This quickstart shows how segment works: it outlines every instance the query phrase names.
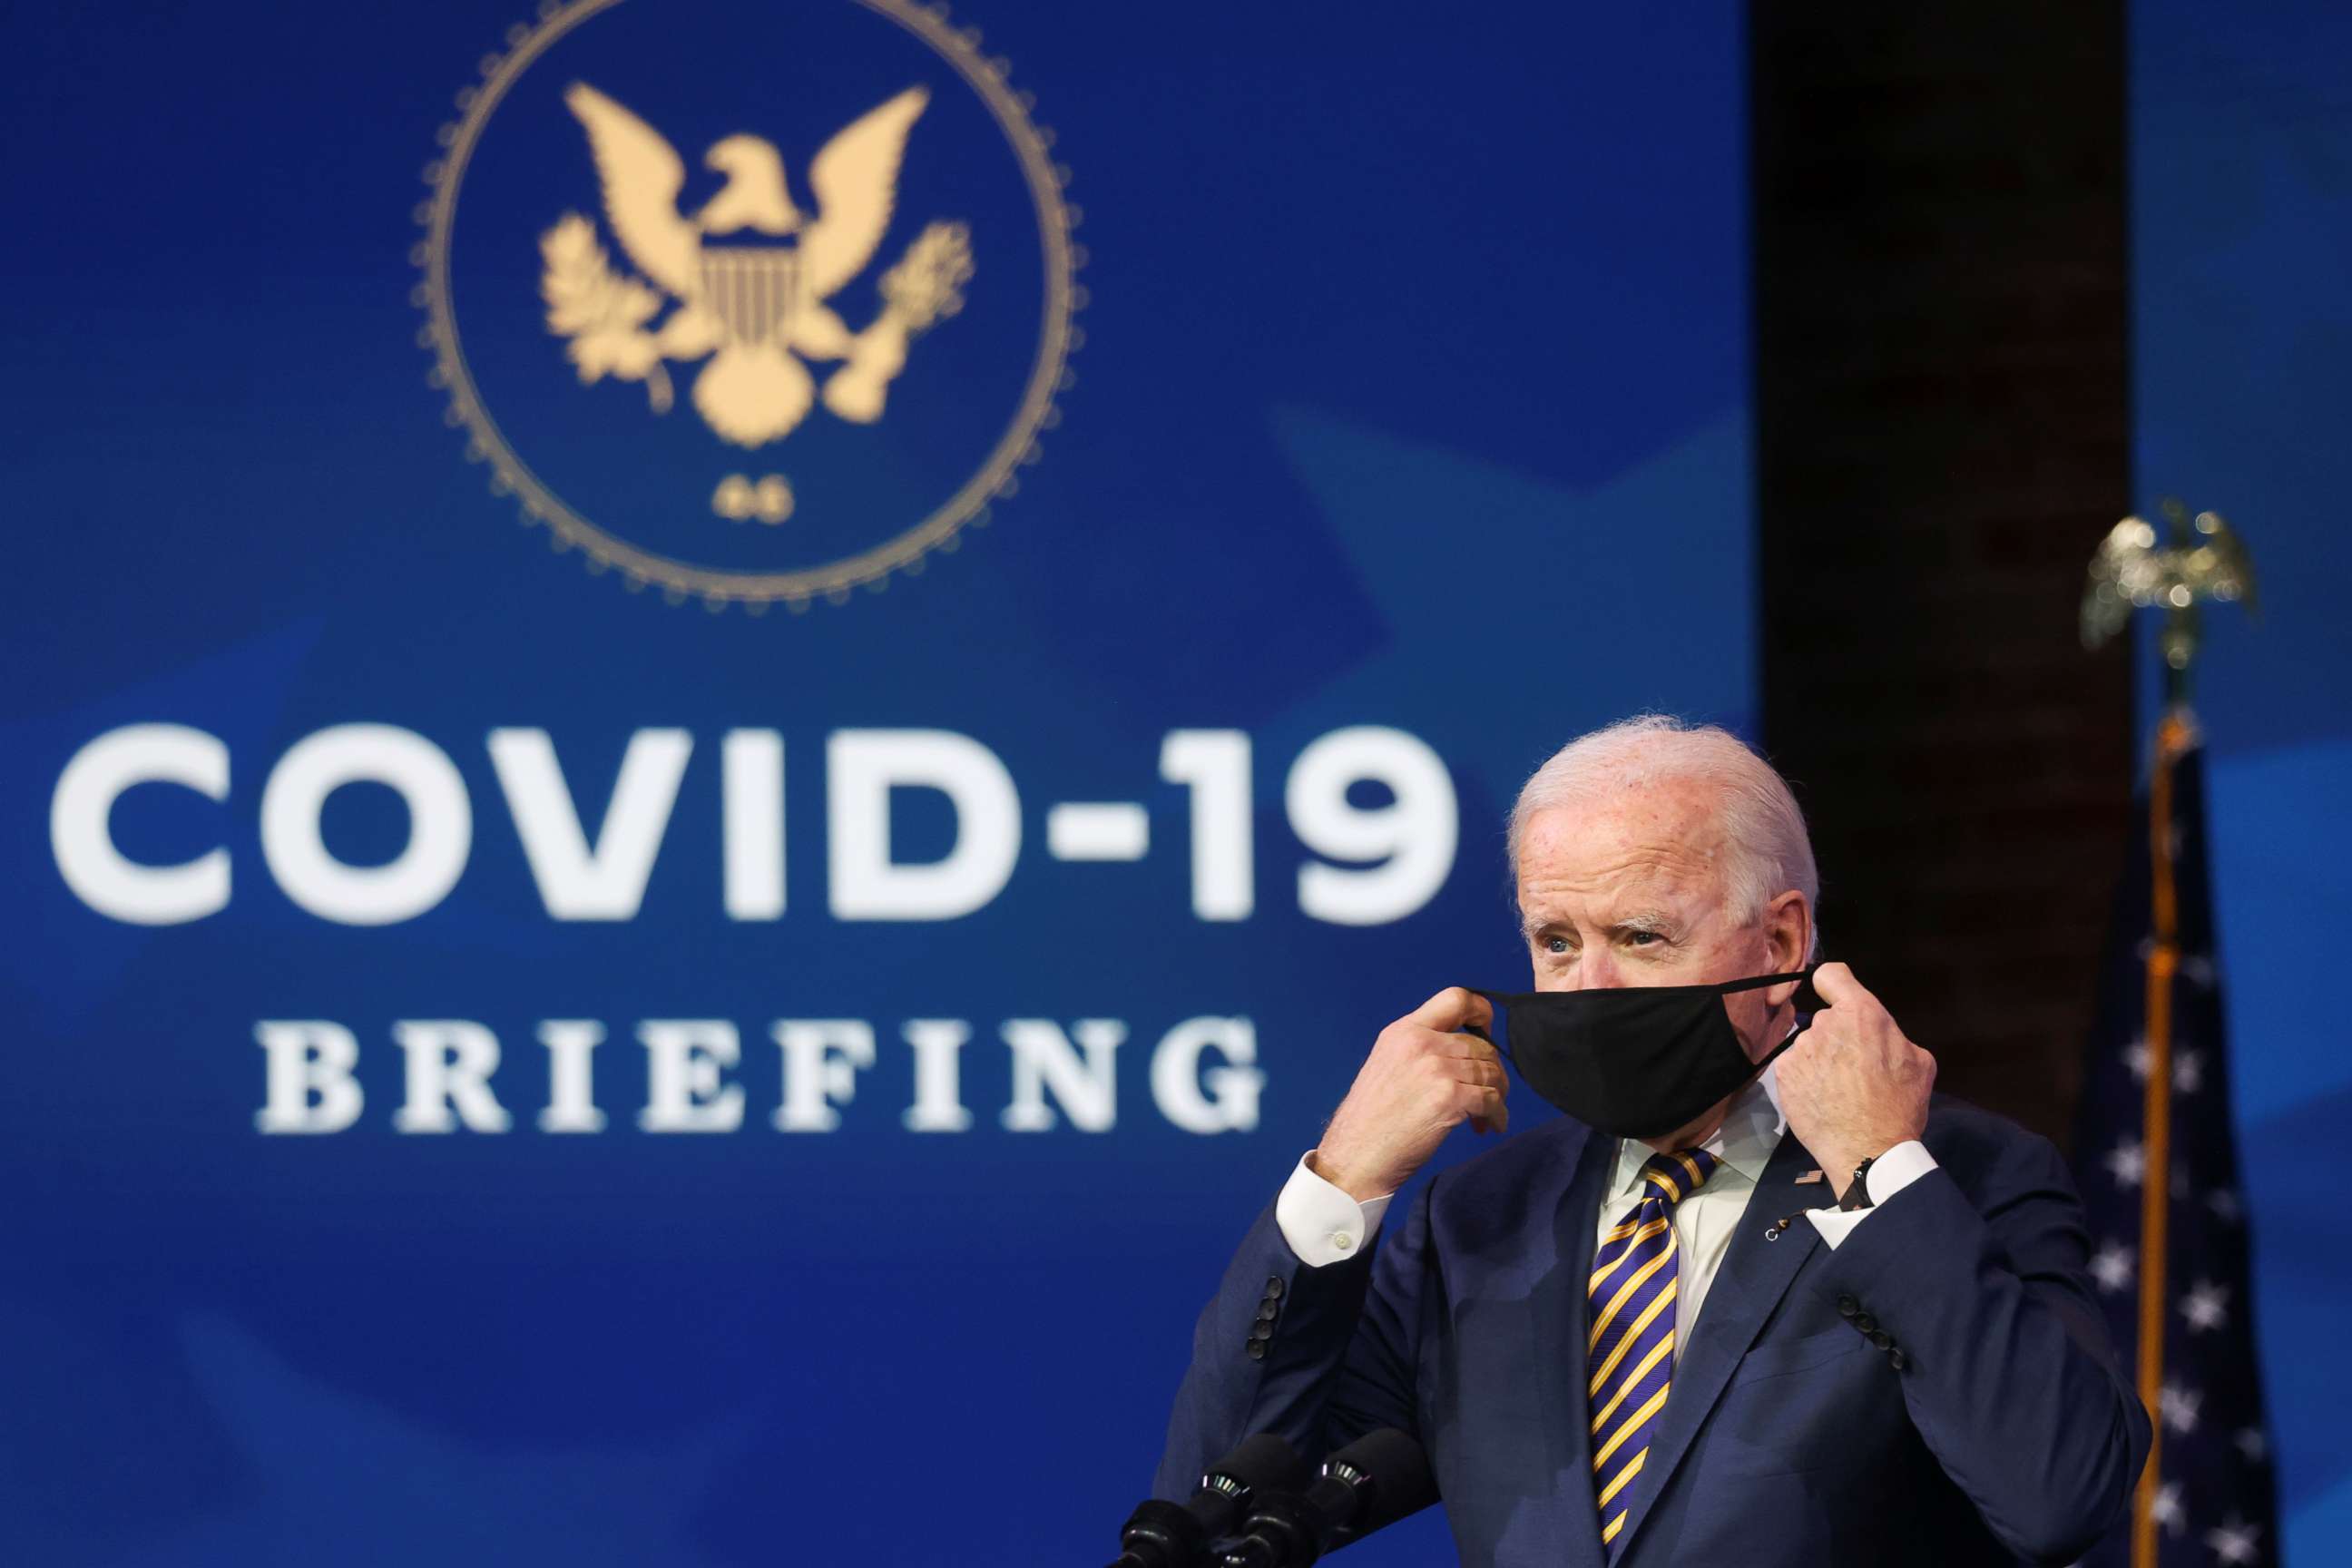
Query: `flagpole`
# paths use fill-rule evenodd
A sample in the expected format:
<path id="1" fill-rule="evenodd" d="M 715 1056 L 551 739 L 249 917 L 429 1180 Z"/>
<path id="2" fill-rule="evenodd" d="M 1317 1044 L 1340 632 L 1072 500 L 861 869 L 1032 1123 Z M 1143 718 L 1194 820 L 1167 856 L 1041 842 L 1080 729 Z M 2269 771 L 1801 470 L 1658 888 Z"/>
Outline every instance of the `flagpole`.
<path id="1" fill-rule="evenodd" d="M 2154 1513 L 2162 1471 L 2164 1349 L 2168 1278 L 2168 1225 L 2171 1197 L 2172 1002 L 2179 959 L 2175 857 L 2179 842 L 2174 806 L 2175 767 L 2199 742 L 2189 700 L 2190 674 L 2201 638 L 2201 603 L 2243 599 L 2251 615 L 2256 605 L 2252 561 L 2228 522 L 2210 510 L 2191 515 L 2179 500 L 2166 500 L 2160 509 L 2169 524 L 2169 543 L 2141 517 L 2126 517 L 2112 529 L 2091 563 L 2081 614 L 2083 641 L 2095 649 L 2126 626 L 2135 608 L 2158 608 L 2164 616 L 2156 638 L 2164 673 L 2165 708 L 2157 730 L 2150 773 L 2148 825 L 2151 876 L 2151 937 L 2146 966 L 2141 1202 L 2136 1389 L 2152 1421 L 2151 1449 L 2137 1481 L 2131 1522 L 2132 1568 L 2158 1568 L 2158 1521 Z"/>
<path id="2" fill-rule="evenodd" d="M 2162 1468 L 2164 1342 L 2168 1275 L 2168 1225 L 2170 1198 L 2171 1003 L 2179 954 L 2174 860 L 2176 839 L 2172 800 L 2174 766 L 2193 743 L 2195 731 L 2185 702 L 2169 709 L 2158 727 L 2149 790 L 2152 939 L 2146 967 L 2145 1040 L 2147 1067 L 2142 1144 L 2144 1154 L 2138 1293 L 2137 1392 L 2152 1420 L 2151 1447 L 2139 1479 L 2133 1510 L 2132 1568 L 2158 1568 L 2158 1536 L 2154 1505 Z"/>

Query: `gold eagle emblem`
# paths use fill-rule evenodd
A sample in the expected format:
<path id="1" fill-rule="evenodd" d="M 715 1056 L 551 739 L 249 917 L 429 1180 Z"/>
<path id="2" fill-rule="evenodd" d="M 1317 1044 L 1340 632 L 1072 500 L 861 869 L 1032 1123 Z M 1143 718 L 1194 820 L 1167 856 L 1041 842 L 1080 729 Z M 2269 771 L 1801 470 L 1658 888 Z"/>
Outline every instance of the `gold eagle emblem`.
<path id="1" fill-rule="evenodd" d="M 646 383 L 653 411 L 666 414 L 674 400 L 666 362 L 707 360 L 691 385 L 691 403 L 717 437 L 747 449 L 780 440 L 799 426 L 820 394 L 805 362 L 839 362 L 823 383 L 822 402 L 837 417 L 863 425 L 877 421 L 913 338 L 960 310 L 972 267 L 967 226 L 933 221 L 878 281 L 882 308 L 863 331 L 853 333 L 828 301 L 868 268 L 890 224 L 908 134 L 929 101 L 926 89 L 909 88 L 851 122 L 820 150 L 807 169 L 818 212 L 812 219 L 793 205 L 778 148 L 758 135 L 729 135 L 708 149 L 704 163 L 728 178 L 719 194 L 690 216 L 678 207 L 687 167 L 668 141 L 629 110 L 586 83 L 572 83 L 564 100 L 585 131 L 603 188 L 604 215 L 637 278 L 614 271 L 591 218 L 569 211 L 541 237 L 548 327 L 568 341 L 567 354 L 583 384 L 612 377 Z"/>

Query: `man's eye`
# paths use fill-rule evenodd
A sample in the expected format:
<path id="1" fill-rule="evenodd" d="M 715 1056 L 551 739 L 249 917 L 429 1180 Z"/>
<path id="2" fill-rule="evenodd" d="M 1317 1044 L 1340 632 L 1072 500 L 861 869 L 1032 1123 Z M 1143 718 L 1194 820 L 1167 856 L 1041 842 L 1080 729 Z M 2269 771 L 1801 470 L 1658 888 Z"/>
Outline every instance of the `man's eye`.
<path id="1" fill-rule="evenodd" d="M 1543 938 L 1544 951 L 1555 954 L 1564 954 L 1570 950 L 1564 938 L 1555 935 Z"/>
<path id="2" fill-rule="evenodd" d="M 1628 932 L 1625 939 L 1632 945 L 1641 946 L 1652 944 L 1664 940 L 1659 932 L 1643 930 L 1636 930 Z"/>

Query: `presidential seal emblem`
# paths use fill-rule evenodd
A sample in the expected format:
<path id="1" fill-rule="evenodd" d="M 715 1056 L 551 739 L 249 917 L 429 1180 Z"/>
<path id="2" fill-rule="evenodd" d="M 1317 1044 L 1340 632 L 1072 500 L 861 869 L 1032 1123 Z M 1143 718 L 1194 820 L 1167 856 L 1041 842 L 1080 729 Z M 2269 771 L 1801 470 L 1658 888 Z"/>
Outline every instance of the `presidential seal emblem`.
<path id="1" fill-rule="evenodd" d="M 485 58 L 428 167 L 415 299 L 427 318 L 420 338 L 468 456 L 556 549 L 682 604 L 803 606 L 916 571 L 1016 489 L 1068 384 L 1079 296 L 1066 171 L 976 31 L 950 26 L 945 9 L 890 0 L 649 5 L 574 0 L 508 32 L 506 51 Z"/>

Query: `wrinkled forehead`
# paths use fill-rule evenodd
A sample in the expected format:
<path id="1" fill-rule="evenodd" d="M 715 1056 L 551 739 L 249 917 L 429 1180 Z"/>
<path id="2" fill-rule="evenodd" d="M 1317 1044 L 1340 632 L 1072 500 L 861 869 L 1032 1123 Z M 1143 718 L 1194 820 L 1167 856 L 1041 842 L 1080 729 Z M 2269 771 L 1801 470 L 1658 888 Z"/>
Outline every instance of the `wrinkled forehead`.
<path id="1" fill-rule="evenodd" d="M 1727 878 L 1726 842 L 1718 817 L 1719 791 L 1701 780 L 1666 780 L 1542 808 L 1529 818 L 1523 832 L 1517 874 L 1522 910 L 1580 900 L 1660 898 L 1712 907 L 1723 901 Z"/>

